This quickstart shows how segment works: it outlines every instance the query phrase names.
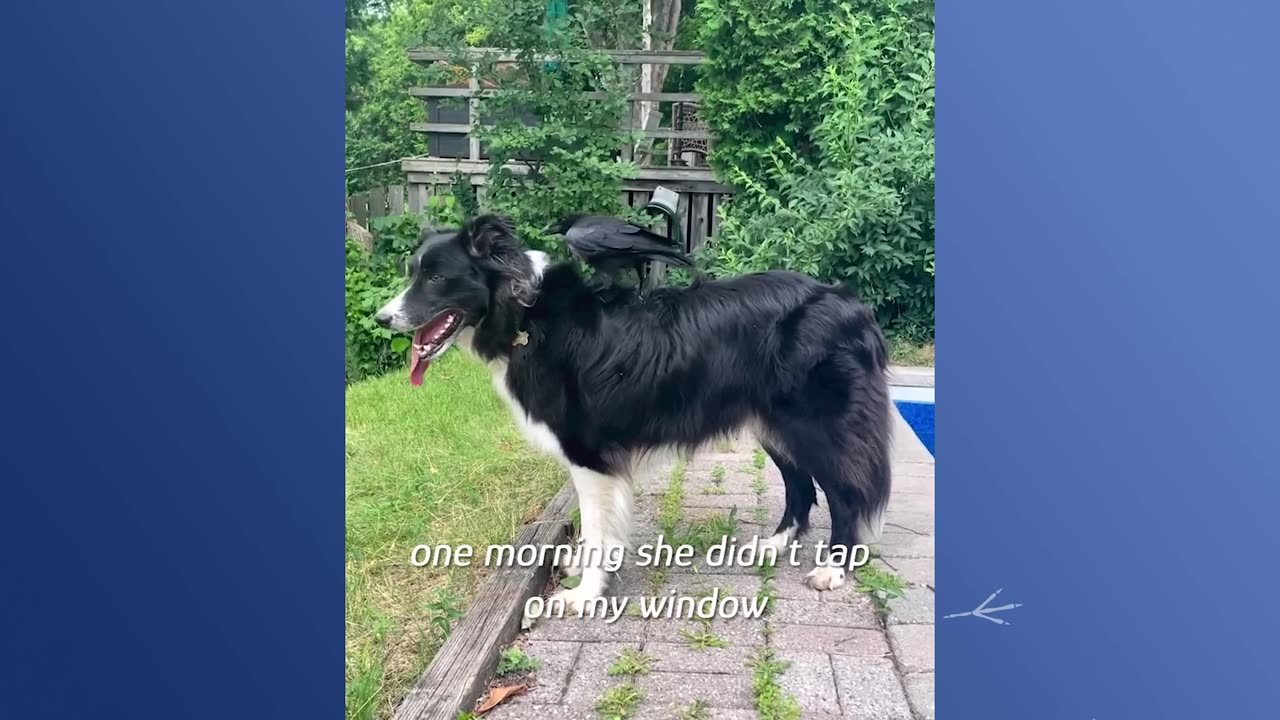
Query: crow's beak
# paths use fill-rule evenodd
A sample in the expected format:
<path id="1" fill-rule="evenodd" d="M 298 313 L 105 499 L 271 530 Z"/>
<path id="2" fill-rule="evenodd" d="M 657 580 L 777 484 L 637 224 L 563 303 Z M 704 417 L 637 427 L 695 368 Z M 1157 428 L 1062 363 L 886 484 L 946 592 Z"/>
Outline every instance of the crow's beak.
<path id="1" fill-rule="evenodd" d="M 555 234 L 555 225 L 548 225 L 540 231 L 540 235 L 550 235 Z"/>

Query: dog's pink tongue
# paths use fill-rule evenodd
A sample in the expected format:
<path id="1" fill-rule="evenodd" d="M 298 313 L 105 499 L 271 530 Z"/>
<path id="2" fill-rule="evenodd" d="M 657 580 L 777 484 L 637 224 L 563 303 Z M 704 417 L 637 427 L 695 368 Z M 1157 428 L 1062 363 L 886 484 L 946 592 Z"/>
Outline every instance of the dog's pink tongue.
<path id="1" fill-rule="evenodd" d="M 421 386 L 423 380 L 423 376 L 431 361 L 422 358 L 414 347 L 411 353 L 410 382 L 412 386 Z M 428 329 L 424 327 L 419 329 L 414 335 L 413 342 L 415 346 L 420 346 L 425 342 L 425 337 Z"/>
<path id="2" fill-rule="evenodd" d="M 422 386 L 423 378 L 425 372 L 429 366 L 430 360 L 422 359 L 415 351 L 412 355 L 410 373 L 410 381 L 412 386 Z"/>

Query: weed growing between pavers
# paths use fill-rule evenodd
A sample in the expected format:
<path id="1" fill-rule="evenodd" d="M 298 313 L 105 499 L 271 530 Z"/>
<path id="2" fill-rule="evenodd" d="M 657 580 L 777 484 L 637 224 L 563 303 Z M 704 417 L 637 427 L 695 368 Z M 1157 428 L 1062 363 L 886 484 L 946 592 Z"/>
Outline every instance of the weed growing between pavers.
<path id="1" fill-rule="evenodd" d="M 703 488 L 702 493 L 706 495 L 723 495 L 727 493 L 724 484 L 726 473 L 725 468 L 720 464 L 716 464 L 710 474 L 712 480 L 712 484 Z"/>
<path id="2" fill-rule="evenodd" d="M 760 720 L 799 720 L 801 713 L 801 709 L 796 700 L 782 689 L 778 679 L 786 670 L 790 664 L 778 660 L 774 649 L 766 647 L 759 650 L 749 664 L 753 671 L 752 684 L 755 706 Z"/>
<path id="3" fill-rule="evenodd" d="M 689 705 L 675 709 L 675 716 L 677 720 L 711 720 L 708 704 L 699 699 L 694 701 Z"/>
<path id="4" fill-rule="evenodd" d="M 670 530 L 669 543 L 676 547 L 690 545 L 698 555 L 705 556 L 708 550 L 726 537 L 735 535 L 738 529 L 737 508 L 735 507 L 726 515 L 715 514 L 700 520 L 691 522 L 680 531 Z"/>
<path id="5" fill-rule="evenodd" d="M 757 566 L 757 572 L 761 579 L 761 584 L 756 596 L 765 602 L 765 615 L 770 614 L 776 594 L 776 586 L 775 581 L 777 574 L 777 568 L 774 564 L 765 563 Z"/>
<path id="6" fill-rule="evenodd" d="M 679 458 L 674 465 L 666 491 L 662 495 L 657 521 L 659 527 L 664 534 L 669 536 L 682 516 L 684 491 L 685 463 L 684 458 Z"/>
<path id="7" fill-rule="evenodd" d="M 515 673 L 534 671 L 540 667 L 540 663 L 527 655 L 521 648 L 512 646 L 501 653 L 496 673 L 499 677 Z"/>
<path id="8" fill-rule="evenodd" d="M 679 633 L 681 637 L 685 639 L 687 643 L 692 649 L 699 650 L 711 648 L 722 648 L 730 646 L 728 642 L 711 632 L 711 623 L 707 621 L 703 621 L 703 627 L 701 631 L 697 632 L 693 632 L 683 628 Z"/>
<path id="9" fill-rule="evenodd" d="M 855 574 L 856 586 L 857 591 L 870 595 L 876 607 L 877 613 L 882 617 L 886 614 L 889 600 L 903 596 L 906 585 L 904 581 L 896 575 L 875 565 L 869 563 L 857 568 Z"/>
<path id="10" fill-rule="evenodd" d="M 766 454 L 763 448 L 757 447 L 753 449 L 753 466 L 758 470 L 763 470 L 766 464 Z"/>
<path id="11" fill-rule="evenodd" d="M 654 658 L 642 651 L 632 648 L 626 648 L 606 671 L 609 676 L 627 675 L 644 675 L 649 673 Z"/>
<path id="12" fill-rule="evenodd" d="M 594 708 L 603 720 L 626 720 L 631 717 L 645 696 L 644 692 L 640 690 L 633 684 L 629 682 L 611 688 L 601 695 Z"/>

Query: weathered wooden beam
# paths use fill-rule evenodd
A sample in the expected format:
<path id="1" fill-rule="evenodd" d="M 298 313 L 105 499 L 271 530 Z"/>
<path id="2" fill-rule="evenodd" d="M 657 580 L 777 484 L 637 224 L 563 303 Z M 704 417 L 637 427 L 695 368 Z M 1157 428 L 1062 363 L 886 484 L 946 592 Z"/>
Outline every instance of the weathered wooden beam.
<path id="1" fill-rule="evenodd" d="M 644 166 L 636 168 L 634 177 L 625 181 L 629 185 L 635 186 L 637 190 L 651 190 L 657 185 L 669 185 L 680 182 L 684 187 L 703 186 L 702 192 L 732 193 L 732 189 L 718 181 L 710 168 L 667 167 L 660 166 Z M 489 167 L 486 161 L 475 162 L 463 159 L 433 158 L 407 158 L 401 161 L 402 171 L 408 173 L 408 183 L 430 183 L 429 176 L 443 176 L 445 180 L 435 182 L 445 182 L 457 173 L 471 176 L 473 185 L 484 184 Z M 525 174 L 528 169 L 525 164 L 513 163 L 507 167 L 514 174 Z"/>
<path id="2" fill-rule="evenodd" d="M 409 94 L 414 97 L 425 98 L 451 98 L 492 97 L 498 95 L 502 91 L 495 89 L 484 89 L 476 91 L 469 88 L 449 87 L 414 87 L 409 89 Z M 701 93 L 670 92 L 653 92 L 647 93 L 637 92 L 624 95 L 627 101 L 688 102 L 693 103 L 700 102 L 702 98 Z M 587 99 L 600 100 L 608 97 L 609 93 L 601 91 L 586 91 L 581 94 Z"/>
<path id="3" fill-rule="evenodd" d="M 472 128 L 469 124 L 439 123 L 428 123 L 410 123 L 410 130 L 414 132 L 432 132 L 446 134 L 461 134 L 465 135 L 470 133 Z"/>
<path id="4" fill-rule="evenodd" d="M 496 669 L 500 652 L 518 633 L 526 600 L 542 591 L 550 576 L 551 566 L 539 566 L 532 568 L 508 567 L 494 570 L 481 585 L 472 604 L 395 713 L 394 720 L 454 720 L 460 712 L 470 711 Z M 577 498 L 570 483 L 566 483 L 535 522 L 523 528 L 513 542 L 514 547 L 563 544 L 567 540 L 570 515 Z"/>
<path id="5" fill-rule="evenodd" d="M 710 140 L 714 139 L 713 134 L 708 131 L 694 130 L 675 130 L 663 128 L 643 129 L 643 136 L 650 138 L 666 138 L 679 139 L 702 140 Z"/>
<path id="6" fill-rule="evenodd" d="M 469 87 L 414 87 L 409 89 L 409 94 L 414 97 L 431 98 L 446 97 L 469 98 L 477 92 Z M 493 96 L 499 92 L 494 89 L 479 90 L 480 97 Z"/>
<path id="7" fill-rule="evenodd" d="M 668 65 L 695 65 L 707 62 L 705 54 L 695 51 L 659 50 L 607 50 L 606 53 L 617 63 L 631 65 L 656 64 Z M 448 49 L 427 47 L 407 50 L 410 61 L 422 64 L 456 60 L 456 52 Z M 463 53 L 470 59 L 484 59 L 500 62 L 513 62 L 522 59 L 520 53 L 509 50 L 494 48 L 468 48 Z M 555 61 L 557 57 L 548 53 L 530 58 L 536 61 Z"/>
<path id="8" fill-rule="evenodd" d="M 659 101 L 700 102 L 703 96 L 699 93 L 637 92 L 627 94 L 624 98 L 628 101 Z M 582 94 L 589 99 L 604 99 L 609 95 L 604 92 L 590 91 Z"/>

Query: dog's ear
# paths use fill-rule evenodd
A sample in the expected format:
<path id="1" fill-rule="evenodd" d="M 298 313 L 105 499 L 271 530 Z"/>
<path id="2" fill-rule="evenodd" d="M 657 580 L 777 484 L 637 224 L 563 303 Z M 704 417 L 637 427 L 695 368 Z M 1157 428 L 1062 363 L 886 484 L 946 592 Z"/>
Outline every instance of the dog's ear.
<path id="1" fill-rule="evenodd" d="M 501 246 L 506 241 L 514 241 L 514 224 L 508 219 L 498 215 L 484 215 L 476 218 L 469 223 L 466 229 L 466 244 L 468 253 L 472 256 L 478 258 L 488 258 L 493 254 L 496 246 Z"/>
<path id="2" fill-rule="evenodd" d="M 498 288 L 500 300 L 512 299 L 526 307 L 532 305 L 536 297 L 538 283 L 531 261 L 521 248 L 514 230 L 514 225 L 508 218 L 497 215 L 483 215 L 468 223 L 463 234 L 466 251 L 478 261 L 479 265 L 501 277 L 501 282 Z"/>

